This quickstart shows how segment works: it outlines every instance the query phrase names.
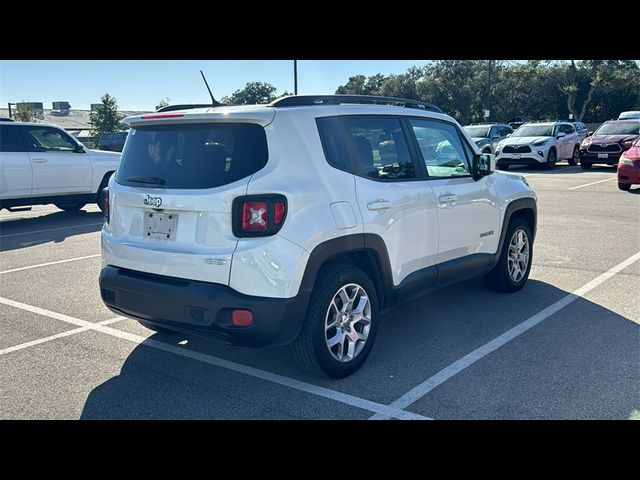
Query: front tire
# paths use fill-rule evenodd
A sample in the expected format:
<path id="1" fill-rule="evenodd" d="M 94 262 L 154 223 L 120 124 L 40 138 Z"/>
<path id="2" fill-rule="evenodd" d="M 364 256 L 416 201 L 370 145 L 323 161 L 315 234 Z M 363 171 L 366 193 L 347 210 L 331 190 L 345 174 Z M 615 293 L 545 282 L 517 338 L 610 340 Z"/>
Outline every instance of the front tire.
<path id="1" fill-rule="evenodd" d="M 533 246 L 531 230 L 527 222 L 520 218 L 516 217 L 510 221 L 498 262 L 490 272 L 485 275 L 484 279 L 486 284 L 490 289 L 505 292 L 514 292 L 520 290 L 526 283 L 530 272 L 533 254 Z"/>
<path id="2" fill-rule="evenodd" d="M 322 374 L 335 378 L 343 378 L 357 371 L 367 359 L 373 345 L 377 331 L 377 321 L 378 301 L 374 284 L 363 270 L 355 266 L 339 264 L 329 264 L 321 270 L 315 285 L 301 332 L 291 345 L 295 359 L 302 367 L 316 374 Z"/>
<path id="3" fill-rule="evenodd" d="M 548 154 L 547 160 L 546 162 L 542 164 L 542 167 L 547 170 L 552 170 L 555 165 L 557 161 L 557 154 L 555 149 L 551 149 Z"/>
<path id="4" fill-rule="evenodd" d="M 629 191 L 631 187 L 631 184 L 622 183 L 618 183 L 618 188 L 621 190 L 625 191 Z"/>
<path id="5" fill-rule="evenodd" d="M 579 148 L 576 146 L 573 151 L 572 157 L 568 160 L 568 164 L 571 166 L 577 166 L 580 160 L 579 157 Z"/>
<path id="6" fill-rule="evenodd" d="M 78 203 L 71 203 L 61 204 L 55 203 L 54 205 L 58 208 L 65 211 L 78 211 L 83 208 L 86 204 L 87 203 L 76 202 Z"/>

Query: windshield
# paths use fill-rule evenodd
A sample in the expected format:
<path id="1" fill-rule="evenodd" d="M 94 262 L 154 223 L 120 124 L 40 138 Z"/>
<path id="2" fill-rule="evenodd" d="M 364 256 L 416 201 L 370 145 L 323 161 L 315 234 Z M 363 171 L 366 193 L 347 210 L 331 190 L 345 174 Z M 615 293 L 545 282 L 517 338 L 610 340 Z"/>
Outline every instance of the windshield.
<path id="1" fill-rule="evenodd" d="M 528 125 L 524 125 L 522 126 L 512 134 L 512 137 L 528 137 L 549 136 L 553 136 L 553 125 L 539 125 L 532 124 Z"/>
<path id="2" fill-rule="evenodd" d="M 464 129 L 468 132 L 471 137 L 488 137 L 489 135 L 489 127 L 485 126 L 465 126 Z"/>
<path id="3" fill-rule="evenodd" d="M 121 184 L 133 186 L 152 185 L 170 189 L 203 189 L 225 185 L 255 173 L 266 165 L 268 155 L 266 138 L 264 130 L 261 126 L 253 124 L 227 123 L 204 123 L 142 126 L 131 129 L 127 137 L 116 176 L 116 181 Z"/>
<path id="4" fill-rule="evenodd" d="M 606 123 L 601 126 L 595 131 L 594 135 L 615 135 L 634 134 L 638 134 L 640 130 L 640 123 L 626 123 Z"/>

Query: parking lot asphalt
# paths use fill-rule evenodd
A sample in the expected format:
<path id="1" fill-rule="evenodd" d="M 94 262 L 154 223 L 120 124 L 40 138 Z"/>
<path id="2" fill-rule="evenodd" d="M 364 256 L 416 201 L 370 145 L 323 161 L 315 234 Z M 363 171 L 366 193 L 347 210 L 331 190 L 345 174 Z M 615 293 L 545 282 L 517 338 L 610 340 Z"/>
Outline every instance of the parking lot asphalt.
<path id="1" fill-rule="evenodd" d="M 594 166 L 590 172 L 560 164 L 551 172 L 518 168 L 512 170 L 524 173 L 539 196 L 539 218 L 530 280 L 523 290 L 512 295 L 488 291 L 478 277 L 399 306 L 380 318 L 379 332 L 370 357 L 361 370 L 343 380 L 316 377 L 298 369 L 287 347 L 260 349 L 234 347 L 187 335 L 169 335 L 151 332 L 132 320 L 116 316 L 101 303 L 98 286 L 101 215 L 95 204 L 75 213 L 62 212 L 51 205 L 33 207 L 32 212 L 0 213 L 0 419 L 193 418 L 224 419 L 621 419 L 640 418 L 640 254 L 640 187 L 624 192 L 617 190 L 614 168 Z"/>

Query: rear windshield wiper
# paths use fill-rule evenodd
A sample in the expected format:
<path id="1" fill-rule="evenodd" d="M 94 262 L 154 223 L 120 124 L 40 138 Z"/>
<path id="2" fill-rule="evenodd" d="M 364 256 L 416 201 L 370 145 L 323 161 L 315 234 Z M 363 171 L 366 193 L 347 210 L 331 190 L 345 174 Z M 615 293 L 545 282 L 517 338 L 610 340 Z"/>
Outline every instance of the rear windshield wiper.
<path id="1" fill-rule="evenodd" d="M 166 181 L 162 178 L 151 176 L 136 176 L 130 177 L 125 179 L 125 181 L 138 183 L 142 183 L 158 185 L 165 185 Z"/>

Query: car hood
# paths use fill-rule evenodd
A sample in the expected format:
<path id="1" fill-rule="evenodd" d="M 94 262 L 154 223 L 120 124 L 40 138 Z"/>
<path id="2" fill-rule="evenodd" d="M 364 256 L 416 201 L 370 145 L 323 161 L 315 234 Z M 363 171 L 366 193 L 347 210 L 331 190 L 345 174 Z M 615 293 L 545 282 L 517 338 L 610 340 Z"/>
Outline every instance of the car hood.
<path id="1" fill-rule="evenodd" d="M 617 143 L 622 141 L 633 140 L 639 137 L 635 134 L 630 135 L 628 134 L 619 134 L 617 135 L 593 135 L 589 138 L 591 143 Z"/>
<path id="2" fill-rule="evenodd" d="M 532 137 L 510 137 L 504 140 L 504 145 L 528 145 L 536 141 L 540 140 L 553 138 L 554 137 L 536 136 Z"/>
<path id="3" fill-rule="evenodd" d="M 481 143 L 489 142 L 489 139 L 486 137 L 471 137 L 472 139 L 476 144 Z"/>

